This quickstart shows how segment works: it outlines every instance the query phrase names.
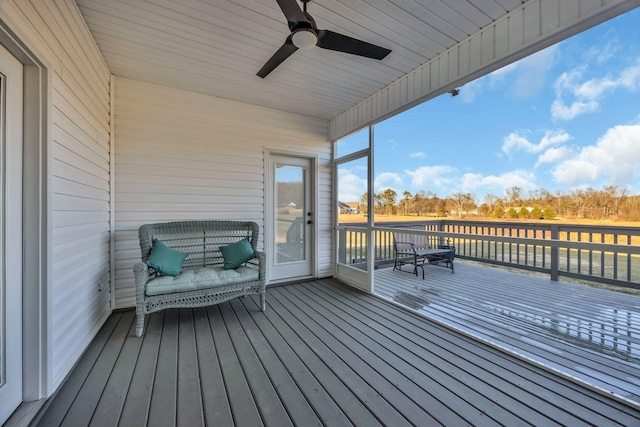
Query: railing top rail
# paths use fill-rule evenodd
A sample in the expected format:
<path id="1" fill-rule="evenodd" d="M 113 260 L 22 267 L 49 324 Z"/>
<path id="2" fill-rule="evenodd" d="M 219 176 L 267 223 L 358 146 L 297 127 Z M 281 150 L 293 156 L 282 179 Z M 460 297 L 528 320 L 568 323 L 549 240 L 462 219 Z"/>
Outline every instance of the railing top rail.
<path id="1" fill-rule="evenodd" d="M 367 231 L 367 229 L 366 225 L 362 225 L 359 223 L 352 223 L 354 224 L 343 225 L 339 225 L 334 228 L 337 230 L 346 230 L 363 231 Z"/>
<path id="2" fill-rule="evenodd" d="M 575 230 L 579 230 L 585 232 L 598 232 L 611 233 L 623 231 L 626 234 L 636 234 L 640 235 L 640 224 L 636 226 L 609 224 L 580 224 L 548 222 L 535 222 L 503 221 L 485 221 L 451 220 L 441 220 L 442 225 L 469 225 L 491 227 L 520 228 L 528 228 L 549 229 L 556 226 L 560 231 Z"/>
<path id="3" fill-rule="evenodd" d="M 575 241 L 552 239 L 526 238 L 520 237 L 488 235 L 467 233 L 459 233 L 409 229 L 402 229 L 402 233 L 409 233 L 453 239 L 460 239 L 509 243 L 564 248 L 588 250 L 607 252 L 616 252 L 632 254 L 640 254 L 640 246 L 625 244 L 599 243 L 593 242 Z M 399 228 L 387 227 L 375 227 L 376 230 L 391 232 L 397 232 Z"/>
<path id="4" fill-rule="evenodd" d="M 528 229 L 543 230 L 550 230 L 555 227 L 560 232 L 574 231 L 583 233 L 610 234 L 640 235 L 640 224 L 637 226 L 625 226 L 613 224 L 579 224 L 548 222 L 539 222 L 483 221 L 442 219 L 444 220 L 419 220 L 408 222 L 398 221 L 379 223 L 374 227 L 392 227 L 408 225 L 427 225 L 460 226 L 494 228 Z M 366 227 L 367 223 L 354 222 L 340 225 L 342 227 Z"/>

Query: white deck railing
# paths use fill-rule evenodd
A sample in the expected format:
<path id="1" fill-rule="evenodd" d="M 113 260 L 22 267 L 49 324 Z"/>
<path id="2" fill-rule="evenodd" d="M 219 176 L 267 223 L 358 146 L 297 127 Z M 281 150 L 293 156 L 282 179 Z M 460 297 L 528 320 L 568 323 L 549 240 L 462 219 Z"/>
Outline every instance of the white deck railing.
<path id="1" fill-rule="evenodd" d="M 375 234 L 375 266 L 394 260 L 393 245 L 393 231 L 399 227 L 406 228 L 417 234 L 426 235 L 436 244 L 446 242 L 456 247 L 456 257 L 546 273 L 555 281 L 561 276 L 633 288 L 640 289 L 640 227 L 624 227 L 589 225 L 468 221 L 424 221 L 408 223 L 385 223 L 372 229 Z M 366 246 L 368 231 L 364 224 L 350 224 L 338 226 L 338 262 L 346 264 L 363 263 L 366 259 Z"/>

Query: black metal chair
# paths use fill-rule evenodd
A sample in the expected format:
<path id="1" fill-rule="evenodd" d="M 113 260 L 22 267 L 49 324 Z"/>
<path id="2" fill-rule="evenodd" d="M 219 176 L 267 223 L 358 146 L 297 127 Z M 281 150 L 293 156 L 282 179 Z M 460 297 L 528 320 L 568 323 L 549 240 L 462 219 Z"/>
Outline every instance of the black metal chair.
<path id="1" fill-rule="evenodd" d="M 393 242 L 395 255 L 394 262 L 394 270 L 410 272 L 418 276 L 418 268 L 422 269 L 422 277 L 424 280 L 424 264 L 427 263 L 448 268 L 454 273 L 455 246 L 444 244 L 433 245 L 431 242 L 433 236 L 418 234 L 405 231 L 393 231 Z M 413 265 L 413 271 L 402 270 L 402 265 Z"/>

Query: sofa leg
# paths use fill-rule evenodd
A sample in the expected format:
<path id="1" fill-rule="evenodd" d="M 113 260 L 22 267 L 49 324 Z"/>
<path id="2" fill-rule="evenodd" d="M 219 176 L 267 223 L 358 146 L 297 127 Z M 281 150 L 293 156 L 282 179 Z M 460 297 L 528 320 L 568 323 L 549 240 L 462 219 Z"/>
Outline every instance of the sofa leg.
<path id="1" fill-rule="evenodd" d="M 260 293 L 261 310 L 263 313 L 266 309 L 266 291 Z"/>
<path id="2" fill-rule="evenodd" d="M 144 325 L 144 313 L 137 313 L 136 322 L 136 337 L 141 337 L 143 333 Z"/>

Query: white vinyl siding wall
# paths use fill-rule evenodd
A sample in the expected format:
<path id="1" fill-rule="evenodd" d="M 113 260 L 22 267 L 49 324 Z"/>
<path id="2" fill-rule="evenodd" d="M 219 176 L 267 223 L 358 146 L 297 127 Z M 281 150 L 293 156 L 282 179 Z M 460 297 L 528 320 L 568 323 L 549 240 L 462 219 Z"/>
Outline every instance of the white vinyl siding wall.
<path id="1" fill-rule="evenodd" d="M 48 348 L 49 358 L 49 389 L 54 390 L 67 375 L 110 312 L 110 284 L 109 249 L 110 227 L 109 149 L 110 103 L 109 90 L 110 74 L 74 0 L 40 1 L 13 0 L 0 3 L 0 16 L 49 70 L 49 154 L 49 211 L 43 214 L 50 216 L 51 234 L 50 258 L 52 266 L 48 300 L 49 324 Z M 97 284 L 102 283 L 102 292 Z"/>
<path id="2" fill-rule="evenodd" d="M 141 224 L 177 220 L 214 219 L 249 220 L 259 223 L 261 234 L 260 247 L 264 247 L 265 203 L 265 150 L 318 156 L 319 277 L 332 275 L 331 248 L 331 146 L 327 138 L 328 122 L 186 91 L 119 78 L 115 78 L 115 244 L 115 258 L 116 308 L 135 306 L 135 294 L 132 265 L 141 259 L 137 231 Z"/>
<path id="3" fill-rule="evenodd" d="M 375 123 L 480 77 L 526 56 L 632 9 L 640 4 L 640 0 L 531 0 L 494 22 L 384 88 L 330 121 L 329 135 L 331 140 L 336 140 L 368 125 Z"/>

